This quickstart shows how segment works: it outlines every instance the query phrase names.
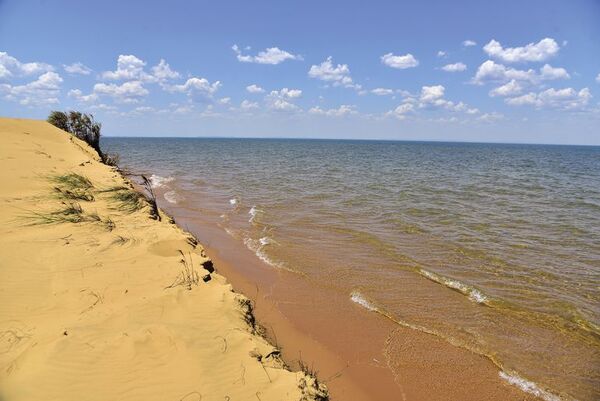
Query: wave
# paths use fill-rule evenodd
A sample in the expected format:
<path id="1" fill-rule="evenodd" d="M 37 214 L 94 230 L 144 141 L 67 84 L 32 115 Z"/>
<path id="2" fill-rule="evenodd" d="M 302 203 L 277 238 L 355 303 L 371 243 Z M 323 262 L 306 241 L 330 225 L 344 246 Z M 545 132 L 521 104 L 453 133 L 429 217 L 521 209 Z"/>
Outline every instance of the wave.
<path id="1" fill-rule="evenodd" d="M 163 196 L 169 203 L 173 204 L 177 204 L 180 201 L 184 199 L 181 195 L 176 192 L 177 191 L 172 190 L 172 191 L 165 192 Z"/>
<path id="2" fill-rule="evenodd" d="M 478 354 L 486 357 L 500 369 L 499 376 L 510 384 L 516 386 L 526 393 L 532 394 L 546 401 L 566 401 L 560 397 L 548 391 L 543 389 L 537 384 L 522 377 L 515 373 L 508 373 L 502 370 L 501 365 L 495 358 L 480 351 L 467 346 L 463 343 L 451 337 L 444 335 L 436 330 L 432 330 L 420 325 L 415 325 L 402 320 L 397 319 L 384 310 L 382 310 L 364 296 L 359 291 L 355 290 L 350 293 L 351 301 L 372 312 L 377 313 L 401 326 L 426 333 L 444 339 L 452 345 L 467 349 Z"/>
<path id="3" fill-rule="evenodd" d="M 457 291 L 468 297 L 472 301 L 479 304 L 489 304 L 489 297 L 484 294 L 479 290 L 461 282 L 457 280 L 444 277 L 435 273 L 433 273 L 423 269 L 420 269 L 419 272 L 422 276 L 432 281 L 445 286 L 449 288 Z"/>
<path id="4" fill-rule="evenodd" d="M 375 306 L 370 302 L 361 294 L 357 291 L 352 291 L 350 299 L 351 298 L 352 302 L 356 303 L 368 310 L 371 311 L 377 312 L 379 311 L 377 307 Z"/>
<path id="5" fill-rule="evenodd" d="M 151 187 L 154 188 L 160 188 L 165 186 L 165 184 L 169 183 L 173 181 L 174 181 L 174 177 L 168 176 L 170 177 L 162 177 L 158 175 L 154 174 L 152 174 L 149 179 Z"/>
<path id="6" fill-rule="evenodd" d="M 252 206 L 248 213 L 250 215 L 249 222 L 249 223 L 253 224 L 256 220 L 257 216 L 263 211 L 255 207 L 257 206 Z"/>
<path id="7" fill-rule="evenodd" d="M 499 371 L 499 376 L 510 384 L 515 386 L 519 388 L 523 391 L 527 393 L 532 394 L 546 401 L 562 401 L 562 398 L 551 393 L 539 387 L 539 385 L 522 377 L 517 374 L 510 374 L 503 371 Z"/>
<path id="8" fill-rule="evenodd" d="M 277 268 L 285 268 L 282 264 L 274 261 L 265 253 L 264 248 L 266 246 L 274 243 L 274 241 L 268 237 L 262 237 L 256 240 L 249 238 L 244 239 L 244 243 L 247 247 L 249 249 L 254 252 L 259 259 L 271 266 Z"/>

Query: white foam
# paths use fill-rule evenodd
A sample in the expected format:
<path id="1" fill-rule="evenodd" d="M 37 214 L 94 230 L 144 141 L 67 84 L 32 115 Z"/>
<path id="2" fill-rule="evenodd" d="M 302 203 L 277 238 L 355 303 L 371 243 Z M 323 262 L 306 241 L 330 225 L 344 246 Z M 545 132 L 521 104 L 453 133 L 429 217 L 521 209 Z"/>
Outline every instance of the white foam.
<path id="1" fill-rule="evenodd" d="M 481 304 L 485 304 L 490 300 L 487 296 L 480 291 L 461 282 L 457 280 L 447 278 L 431 272 L 421 269 L 420 270 L 420 274 L 429 279 L 433 281 L 448 287 L 456 290 L 467 296 L 471 301 Z"/>
<path id="2" fill-rule="evenodd" d="M 516 374 L 509 374 L 500 370 L 499 374 L 502 379 L 506 381 L 510 384 L 519 387 L 523 391 L 527 393 L 532 394 L 545 400 L 546 401 L 562 401 L 561 398 L 551 393 L 540 388 L 537 384 L 533 382 L 523 378 Z"/>
<path id="3" fill-rule="evenodd" d="M 181 200 L 183 199 L 181 195 L 179 195 L 176 191 L 172 190 L 165 193 L 163 196 L 169 203 L 176 204 Z"/>
<path id="4" fill-rule="evenodd" d="M 250 215 L 249 222 L 250 223 L 254 223 L 258 214 L 262 212 L 263 211 L 259 209 L 255 207 L 257 206 L 252 206 L 248 213 Z"/>
<path id="5" fill-rule="evenodd" d="M 372 304 L 366 299 L 357 291 L 353 291 L 351 294 L 351 300 L 356 303 L 360 305 L 370 311 L 378 311 L 378 308 Z"/>
<path id="6" fill-rule="evenodd" d="M 239 201 L 235 198 L 233 198 L 229 200 L 229 203 L 233 206 L 235 206 L 238 202 Z"/>
<path id="7" fill-rule="evenodd" d="M 153 174 L 152 174 L 149 179 L 151 187 L 154 188 L 159 188 L 164 186 L 168 183 L 174 181 L 174 177 L 163 177 Z"/>
<path id="8" fill-rule="evenodd" d="M 274 243 L 269 237 L 263 237 L 257 240 L 254 240 L 250 238 L 245 238 L 244 243 L 247 247 L 249 249 L 254 252 L 257 257 L 261 260 L 267 264 L 276 268 L 281 268 L 287 270 L 283 265 L 274 261 L 265 253 L 264 248 L 267 245 Z"/>

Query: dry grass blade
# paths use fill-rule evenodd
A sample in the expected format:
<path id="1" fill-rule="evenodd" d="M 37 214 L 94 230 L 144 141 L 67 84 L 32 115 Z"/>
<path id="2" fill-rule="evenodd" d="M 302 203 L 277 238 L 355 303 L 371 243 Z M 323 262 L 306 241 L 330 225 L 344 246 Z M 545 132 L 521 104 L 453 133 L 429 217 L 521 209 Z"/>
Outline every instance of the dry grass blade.
<path id="1" fill-rule="evenodd" d="M 164 289 L 173 288 L 179 286 L 183 286 L 189 290 L 191 290 L 193 286 L 197 286 L 199 283 L 200 277 L 198 273 L 194 268 L 191 254 L 188 253 L 189 260 L 181 250 L 178 250 L 182 258 L 180 262 L 184 268 L 182 270 L 173 283 Z"/>
<path id="2" fill-rule="evenodd" d="M 87 177 L 74 173 L 66 173 L 68 174 L 59 175 L 51 177 L 51 181 L 58 185 L 54 189 L 59 198 L 66 200 L 89 201 L 93 201 L 94 197 L 91 191 L 93 185 Z"/>

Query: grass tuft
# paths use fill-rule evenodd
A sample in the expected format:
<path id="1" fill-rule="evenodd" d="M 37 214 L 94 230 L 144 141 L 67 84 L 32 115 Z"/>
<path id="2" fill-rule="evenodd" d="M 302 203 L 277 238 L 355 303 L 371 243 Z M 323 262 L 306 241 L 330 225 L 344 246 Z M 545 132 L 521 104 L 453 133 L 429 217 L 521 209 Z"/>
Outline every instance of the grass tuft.
<path id="1" fill-rule="evenodd" d="M 189 290 L 191 290 L 193 286 L 198 286 L 200 278 L 198 272 L 194 268 L 191 254 L 188 253 L 188 259 L 185 255 L 181 250 L 178 250 L 182 258 L 180 262 L 184 268 L 182 270 L 173 283 L 165 288 L 166 289 L 173 288 L 179 286 L 183 286 Z"/>
<path id="2" fill-rule="evenodd" d="M 56 185 L 54 189 L 59 198 L 68 201 L 93 201 L 94 197 L 91 191 L 93 185 L 87 177 L 74 173 L 69 173 L 67 174 L 54 176 L 50 178 Z"/>

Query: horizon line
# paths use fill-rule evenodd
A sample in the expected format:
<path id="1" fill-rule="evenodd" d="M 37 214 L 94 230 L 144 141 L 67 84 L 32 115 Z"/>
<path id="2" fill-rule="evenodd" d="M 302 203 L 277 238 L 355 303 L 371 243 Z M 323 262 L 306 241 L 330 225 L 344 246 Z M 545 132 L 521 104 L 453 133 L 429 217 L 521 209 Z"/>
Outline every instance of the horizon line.
<path id="1" fill-rule="evenodd" d="M 600 144 L 555 143 L 510 142 L 478 141 L 456 141 L 448 140 L 422 139 L 383 139 L 375 138 L 371 139 L 363 138 L 326 138 L 304 137 L 264 137 L 254 136 L 250 137 L 230 136 L 142 136 L 120 135 L 103 135 L 102 138 L 115 138 L 138 139 L 237 139 L 260 140 L 305 140 L 328 141 L 358 141 L 367 142 L 371 141 L 378 142 L 402 142 L 425 143 L 469 144 L 505 145 L 562 146 L 585 147 L 600 147 Z"/>

